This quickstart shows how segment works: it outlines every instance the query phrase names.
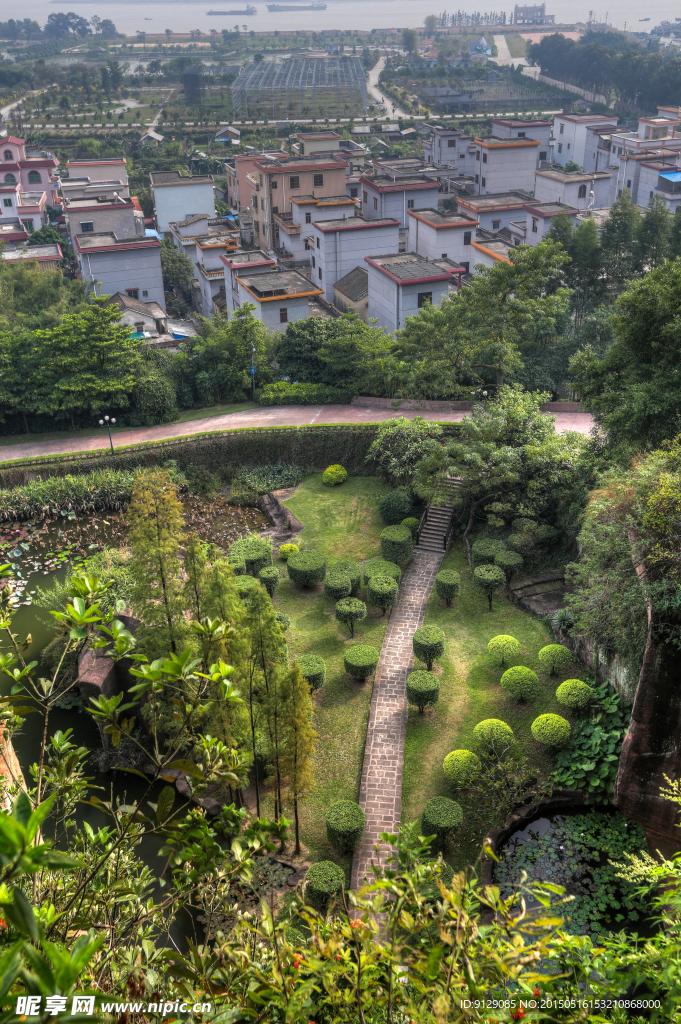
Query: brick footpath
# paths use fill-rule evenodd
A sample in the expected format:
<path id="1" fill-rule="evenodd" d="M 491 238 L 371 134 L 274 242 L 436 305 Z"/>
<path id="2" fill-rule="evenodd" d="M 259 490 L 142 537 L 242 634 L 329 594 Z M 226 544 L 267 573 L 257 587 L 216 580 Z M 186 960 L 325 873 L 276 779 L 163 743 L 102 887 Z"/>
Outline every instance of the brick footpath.
<path id="1" fill-rule="evenodd" d="M 406 678 L 414 663 L 412 640 L 414 632 L 424 621 L 427 602 L 445 553 L 421 551 L 416 548 L 402 579 L 398 601 L 393 609 L 382 647 L 374 683 L 366 740 L 359 796 L 359 802 L 365 812 L 366 824 L 363 838 L 353 857 L 351 884 L 353 890 L 358 889 L 366 879 L 372 880 L 371 863 L 384 864 L 391 848 L 383 843 L 377 855 L 374 848 L 382 832 L 395 832 L 401 821 L 404 750 L 407 721 Z"/>

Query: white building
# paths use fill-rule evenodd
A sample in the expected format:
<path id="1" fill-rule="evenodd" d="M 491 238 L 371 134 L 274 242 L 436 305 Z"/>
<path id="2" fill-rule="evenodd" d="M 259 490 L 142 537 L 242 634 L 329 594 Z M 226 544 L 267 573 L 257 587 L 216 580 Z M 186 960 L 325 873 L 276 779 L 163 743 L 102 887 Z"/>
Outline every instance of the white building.
<path id="1" fill-rule="evenodd" d="M 149 237 L 137 239 L 119 238 L 112 232 L 75 235 L 73 242 L 83 281 L 93 283 L 95 296 L 112 295 L 120 291 L 134 298 L 149 302 L 156 302 L 165 310 L 165 296 L 161 270 L 160 253 L 161 243 L 157 238 Z"/>
<path id="2" fill-rule="evenodd" d="M 59 268 L 59 263 L 62 258 L 62 251 L 59 243 L 49 243 L 44 245 L 28 246 L 23 248 L 5 249 L 0 253 L 1 258 L 8 263 L 28 262 L 35 261 L 41 270 L 55 270 Z"/>
<path id="3" fill-rule="evenodd" d="M 252 273 L 236 276 L 239 307 L 247 302 L 255 305 L 255 317 L 271 330 L 284 331 L 288 323 L 308 318 L 309 314 L 310 300 L 323 294 L 322 289 L 316 287 L 308 281 L 306 277 L 294 270 L 277 270 L 269 273 Z"/>
<path id="4" fill-rule="evenodd" d="M 617 115 L 579 114 L 561 114 L 555 116 L 553 129 L 554 143 L 553 161 L 563 166 L 570 161 L 574 161 L 581 167 L 587 170 L 586 161 L 588 129 L 592 127 L 602 129 L 610 126 L 616 130 L 619 119 Z M 596 166 L 588 170 L 597 170 Z"/>
<path id="5" fill-rule="evenodd" d="M 268 273 L 277 269 L 277 263 L 261 250 L 247 250 L 223 255 L 219 258 L 223 266 L 226 307 L 229 312 L 238 309 L 240 304 L 237 276 L 251 276 L 264 273 Z"/>
<path id="6" fill-rule="evenodd" d="M 553 125 L 551 121 L 542 120 L 528 121 L 522 121 L 514 119 L 498 118 L 492 118 L 492 133 L 494 137 L 502 139 L 527 139 L 534 140 L 540 143 L 538 160 L 545 161 L 549 159 L 549 149 L 552 138 Z"/>
<path id="7" fill-rule="evenodd" d="M 516 248 L 512 240 L 502 236 L 495 232 L 491 232 L 484 229 L 478 229 L 476 239 L 471 243 L 475 254 L 475 262 L 472 270 L 476 273 L 476 268 L 480 265 L 491 268 L 501 263 L 511 264 L 509 254 Z"/>
<path id="8" fill-rule="evenodd" d="M 425 160 L 436 165 L 456 167 L 460 170 L 465 171 L 466 167 L 472 167 L 471 153 L 469 152 L 472 140 L 470 135 L 466 134 L 460 129 L 452 127 L 446 128 L 436 125 L 429 138 L 425 139 L 423 144 Z"/>
<path id="9" fill-rule="evenodd" d="M 402 228 L 408 227 L 408 210 L 437 207 L 439 190 L 438 183 L 424 174 L 416 174 L 404 176 L 382 174 L 372 177 L 362 175 L 360 181 L 362 192 L 362 215 L 368 219 L 382 219 L 389 218 L 398 219 Z"/>
<path id="10" fill-rule="evenodd" d="M 589 206 L 599 208 L 608 206 L 612 174 L 608 172 L 596 172 L 588 174 L 580 172 L 571 172 L 549 169 L 535 171 L 535 198 L 542 203 L 560 203 L 583 211 Z"/>
<path id="11" fill-rule="evenodd" d="M 475 260 L 471 244 L 475 238 L 478 220 L 456 212 L 443 213 L 435 208 L 409 211 L 409 231 L 407 245 L 409 251 L 429 260 L 449 258 L 468 272 Z"/>
<path id="12" fill-rule="evenodd" d="M 664 199 L 667 208 L 673 215 L 681 204 L 681 171 L 677 168 L 665 168 L 664 165 L 643 163 L 641 167 L 641 178 L 639 188 L 639 205 L 643 206 L 648 204 L 655 194 Z"/>
<path id="13" fill-rule="evenodd" d="M 310 227 L 308 239 L 311 261 L 311 280 L 320 288 L 324 288 L 326 300 L 333 303 L 334 293 L 334 284 L 357 266 L 361 265 L 367 252 L 388 253 L 399 251 L 400 222 L 394 218 L 368 220 L 360 216 L 343 217 L 331 220 L 313 221 Z"/>
<path id="14" fill-rule="evenodd" d="M 310 248 L 308 240 L 313 219 L 324 220 L 345 216 L 353 217 L 359 206 L 358 202 L 347 195 L 332 196 L 317 198 L 313 195 L 291 196 L 291 207 L 289 212 L 277 212 L 273 214 L 273 223 L 276 254 L 285 260 L 289 258 L 310 263 Z"/>
<path id="15" fill-rule="evenodd" d="M 464 215 L 476 220 L 480 228 L 493 231 L 498 231 L 509 227 L 512 221 L 523 215 L 527 204 L 532 205 L 538 204 L 540 200 L 535 200 L 529 191 L 518 189 L 499 193 L 480 196 L 457 195 L 457 210 Z"/>
<path id="16" fill-rule="evenodd" d="M 350 312 L 356 313 L 364 322 L 368 322 L 368 272 L 366 268 L 358 266 L 334 284 L 334 306 L 343 313 Z"/>
<path id="17" fill-rule="evenodd" d="M 132 199 L 115 195 L 110 198 L 96 197 L 73 199 L 64 199 L 63 204 L 68 231 L 72 237 L 81 234 L 114 232 L 118 238 L 137 238 L 145 236 L 144 218 L 142 213 L 137 209 Z"/>
<path id="18" fill-rule="evenodd" d="M 169 223 L 182 221 L 199 214 L 206 214 L 211 220 L 216 218 L 214 191 L 214 183 L 212 175 L 183 176 L 177 171 L 155 171 L 150 173 L 155 217 L 158 231 L 165 236 L 170 230 Z"/>
<path id="19" fill-rule="evenodd" d="M 68 200 L 94 198 L 101 197 L 111 199 L 116 194 L 124 198 L 129 198 L 129 188 L 121 179 L 92 180 L 87 176 L 76 178 L 62 178 L 60 182 L 60 191 L 62 198 Z"/>
<path id="20" fill-rule="evenodd" d="M 368 267 L 368 317 L 377 320 L 377 325 L 392 333 L 405 325 L 406 318 L 417 314 L 419 309 L 428 303 L 436 306 L 448 295 L 454 269 L 446 269 L 413 253 L 394 253 L 387 255 L 366 256 L 365 261 Z"/>
<path id="21" fill-rule="evenodd" d="M 121 195 L 129 196 L 128 185 L 128 178 L 126 161 L 124 157 L 115 158 L 68 160 L 66 164 L 66 181 L 87 178 L 92 182 L 98 182 L 107 183 L 115 180 L 121 182 L 124 190 Z"/>
<path id="22" fill-rule="evenodd" d="M 477 194 L 498 193 L 513 189 L 531 190 L 534 185 L 534 174 L 540 160 L 540 150 L 545 154 L 543 160 L 547 159 L 548 150 L 541 150 L 541 142 L 530 138 L 502 138 L 492 137 L 478 137 L 474 140 L 475 154 L 475 182 Z"/>
<path id="23" fill-rule="evenodd" d="M 550 202 L 526 207 L 526 217 L 518 218 L 511 223 L 510 228 L 513 239 L 514 245 L 525 244 L 535 246 L 546 240 L 551 228 L 553 221 L 557 216 L 566 215 L 570 217 L 573 227 L 575 227 L 577 222 L 578 209 L 558 202 Z"/>

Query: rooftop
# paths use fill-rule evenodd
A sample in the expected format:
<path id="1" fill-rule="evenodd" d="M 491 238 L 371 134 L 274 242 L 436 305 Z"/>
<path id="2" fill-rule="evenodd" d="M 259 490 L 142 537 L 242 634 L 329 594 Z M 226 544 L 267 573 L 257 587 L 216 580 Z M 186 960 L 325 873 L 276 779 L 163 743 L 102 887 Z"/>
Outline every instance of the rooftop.
<path id="1" fill-rule="evenodd" d="M 394 226 L 399 227 L 400 221 L 394 218 L 387 217 L 370 220 L 360 216 L 350 216 L 318 221 L 313 221 L 313 226 L 323 232 L 339 230 L 359 230 L 363 229 L 387 226 Z"/>
<path id="2" fill-rule="evenodd" d="M 540 200 L 535 200 L 529 193 L 523 190 L 512 190 L 507 192 L 489 193 L 485 195 L 457 197 L 457 205 L 474 210 L 479 213 L 510 209 L 521 208 L 527 203 L 534 205 L 538 204 Z"/>
<path id="3" fill-rule="evenodd" d="M 398 191 L 412 189 L 436 188 L 438 184 L 425 174 L 397 175 L 381 174 L 373 177 L 361 176 L 360 181 L 376 191 Z"/>
<path id="4" fill-rule="evenodd" d="M 2 258 L 6 261 L 11 261 L 36 259 L 41 260 L 62 259 L 62 251 L 60 245 L 56 243 L 51 243 L 45 245 L 35 246 L 24 249 L 10 250 L 2 253 Z"/>
<path id="5" fill-rule="evenodd" d="M 559 202 L 547 202 L 538 204 L 526 205 L 527 211 L 542 217 L 553 217 L 562 214 L 576 215 L 580 210 Z"/>
<path id="6" fill-rule="evenodd" d="M 618 115 L 589 114 L 561 114 L 556 115 L 557 119 L 575 122 L 582 122 L 609 121 L 618 120 Z"/>
<path id="7" fill-rule="evenodd" d="M 125 293 L 120 292 L 116 292 L 104 303 L 105 307 L 116 303 L 120 307 L 144 314 L 157 319 L 166 319 L 167 314 L 157 302 L 145 302 L 141 300 L 133 298 Z"/>
<path id="8" fill-rule="evenodd" d="M 367 297 L 368 293 L 368 271 L 361 267 L 356 267 L 334 284 L 334 288 L 338 290 L 343 295 L 353 302 L 357 302 Z"/>
<path id="9" fill-rule="evenodd" d="M 276 266 L 275 261 L 262 250 L 259 249 L 255 250 L 245 250 L 221 255 L 220 259 L 226 265 L 232 269 L 240 267 L 257 266 L 267 265 Z"/>
<path id="10" fill-rule="evenodd" d="M 370 256 L 366 256 L 365 261 L 400 284 L 418 283 L 430 281 L 444 281 L 451 277 L 452 270 L 445 270 L 435 263 L 417 255 L 415 252 Z"/>
<path id="11" fill-rule="evenodd" d="M 490 136 L 480 137 L 476 136 L 474 140 L 475 144 L 488 148 L 499 148 L 539 146 L 541 141 L 525 137 L 521 138 L 514 138 Z"/>
<path id="12" fill-rule="evenodd" d="M 681 181 L 681 171 L 677 170 L 671 171 L 660 171 L 660 176 L 663 177 L 671 182 L 677 182 Z"/>
<path id="13" fill-rule="evenodd" d="M 476 227 L 478 222 L 476 219 L 456 211 L 442 212 L 434 208 L 425 208 L 417 210 L 409 210 L 408 215 L 426 223 L 436 228 L 440 228 L 460 226 L 465 227 Z"/>
<path id="14" fill-rule="evenodd" d="M 134 208 L 134 204 L 132 198 L 97 196 L 85 198 L 64 198 L 64 203 L 66 212 L 71 211 L 76 212 L 80 210 L 86 210 L 127 207 L 128 208 Z"/>
<path id="15" fill-rule="evenodd" d="M 77 234 L 74 239 L 78 251 L 87 251 L 106 250 L 112 248 L 160 248 L 161 242 L 156 237 L 118 238 L 114 232 L 91 232 L 93 233 Z"/>
<path id="16" fill-rule="evenodd" d="M 307 297 L 323 294 L 323 289 L 316 288 L 304 275 L 294 270 L 277 270 L 270 273 L 238 276 L 237 279 L 253 297 L 260 301 L 272 301 L 284 298 Z"/>
<path id="17" fill-rule="evenodd" d="M 150 172 L 150 178 L 152 186 L 177 185 L 212 184 L 214 179 L 212 175 L 181 175 L 180 172 L 176 171 L 154 171 Z"/>
<path id="18" fill-rule="evenodd" d="M 270 172 L 282 169 L 290 173 L 307 169 L 333 169 L 348 166 L 341 156 L 335 156 L 324 153 L 313 153 L 308 156 L 288 158 L 284 160 L 273 158 L 265 160 L 260 159 L 254 164 L 258 169 L 265 172 Z"/>
<path id="19" fill-rule="evenodd" d="M 312 132 L 308 133 L 304 132 L 297 132 L 297 138 L 301 141 L 332 141 L 341 139 L 342 136 L 332 131 L 326 132 Z"/>
<path id="20" fill-rule="evenodd" d="M 599 179 L 603 179 L 612 177 L 611 173 L 602 171 L 585 173 L 573 171 L 574 172 L 561 171 L 554 169 L 537 170 L 535 175 L 540 175 L 557 181 L 566 183 L 571 181 L 581 183 Z"/>
<path id="21" fill-rule="evenodd" d="M 548 127 L 552 127 L 553 121 L 543 120 L 523 121 L 519 120 L 502 118 L 492 118 L 492 124 L 502 124 L 514 128 Z"/>
<path id="22" fill-rule="evenodd" d="M 291 196 L 291 201 L 297 204 L 316 204 L 317 206 L 326 205 L 344 205 L 348 204 L 355 205 L 357 201 L 346 195 L 327 197 L 316 197 L 312 195 Z"/>

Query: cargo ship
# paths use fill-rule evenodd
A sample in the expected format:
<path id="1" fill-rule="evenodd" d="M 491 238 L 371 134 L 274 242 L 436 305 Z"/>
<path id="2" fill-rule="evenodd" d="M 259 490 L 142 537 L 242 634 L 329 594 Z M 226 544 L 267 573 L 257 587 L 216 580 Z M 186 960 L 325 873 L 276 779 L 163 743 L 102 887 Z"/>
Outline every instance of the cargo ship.
<path id="1" fill-rule="evenodd" d="M 314 3 L 307 5 L 277 4 L 273 3 L 267 4 L 268 11 L 273 12 L 302 11 L 310 11 L 327 10 L 327 4 L 323 2 L 314 2 Z"/>
<path id="2" fill-rule="evenodd" d="M 226 15 L 243 16 L 251 16 L 257 14 L 257 9 L 249 3 L 244 10 L 209 10 L 206 14 L 210 16 L 222 16 Z"/>

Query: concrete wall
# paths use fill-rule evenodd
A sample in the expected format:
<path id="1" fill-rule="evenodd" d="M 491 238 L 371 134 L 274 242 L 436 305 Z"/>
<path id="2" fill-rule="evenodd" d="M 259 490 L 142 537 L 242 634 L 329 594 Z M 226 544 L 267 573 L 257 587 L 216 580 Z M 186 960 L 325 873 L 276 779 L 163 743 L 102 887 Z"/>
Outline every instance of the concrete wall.
<path id="1" fill-rule="evenodd" d="M 561 202 L 572 207 L 582 210 L 587 209 L 591 201 L 589 196 L 592 186 L 591 181 L 568 181 L 564 182 L 553 179 L 538 172 L 535 178 L 535 197 L 543 202 Z M 595 195 L 594 208 L 603 208 L 609 206 L 610 183 L 612 179 L 604 178 L 593 181 L 593 189 Z M 579 186 L 586 183 L 586 196 L 579 197 Z"/>
<path id="2" fill-rule="evenodd" d="M 283 296 L 279 299 L 262 303 L 254 299 L 239 283 L 239 306 L 247 302 L 257 305 L 253 315 L 272 331 L 285 331 L 288 323 L 308 318 L 309 314 L 309 301 L 307 297 L 294 299 Z M 288 313 L 288 319 L 287 323 L 280 323 L 280 308 L 286 308 Z"/>
<path id="3" fill-rule="evenodd" d="M 125 292 L 129 288 L 139 288 L 139 299 L 146 302 L 156 301 L 165 311 L 166 305 L 161 271 L 160 254 L 160 247 L 135 249 L 124 249 L 100 253 L 81 253 L 80 262 L 83 279 L 99 282 L 96 286 L 96 295 L 111 295 L 118 291 Z"/>
<path id="4" fill-rule="evenodd" d="M 211 218 L 216 217 L 213 183 L 205 183 L 174 185 L 164 185 L 152 187 L 152 193 L 154 200 L 154 207 L 158 230 L 162 234 L 169 231 L 169 222 L 174 221 L 181 221 L 191 216 L 199 214 L 207 214 Z"/>
<path id="5" fill-rule="evenodd" d="M 464 245 L 464 236 L 470 234 L 471 241 L 475 240 L 475 224 L 465 228 L 455 227 L 436 229 L 410 216 L 407 250 L 429 259 L 441 259 L 444 255 L 460 264 L 465 263 L 472 265 L 475 261 L 472 255 L 475 251 L 470 244 Z"/>
<path id="6" fill-rule="evenodd" d="M 506 148 L 495 150 L 482 148 L 480 161 L 476 161 L 476 172 L 479 176 L 479 194 L 497 193 L 515 189 L 523 189 L 529 192 L 534 188 L 534 176 L 539 156 L 539 147 L 524 146 L 516 148 Z M 488 163 L 483 162 L 486 154 Z"/>
<path id="7" fill-rule="evenodd" d="M 316 265 L 312 273 L 312 280 L 315 286 L 325 288 L 325 298 L 331 303 L 334 299 L 334 284 L 353 269 L 359 266 L 365 267 L 364 259 L 365 255 L 382 255 L 399 252 L 399 227 L 396 225 L 327 232 L 314 229 L 315 246 L 314 254 Z M 314 223 L 310 227 L 315 228 Z"/>
<path id="8" fill-rule="evenodd" d="M 368 318 L 377 318 L 378 326 L 383 327 L 392 332 L 404 326 L 406 317 L 418 314 L 418 294 L 425 292 L 432 292 L 432 305 L 436 306 L 448 293 L 448 281 L 419 284 L 412 284 L 400 286 L 368 263 Z"/>
<path id="9" fill-rule="evenodd" d="M 352 302 L 334 287 L 334 297 L 333 304 L 342 312 L 355 312 L 364 322 L 368 322 L 368 295 L 356 302 Z"/>
<path id="10" fill-rule="evenodd" d="M 432 188 L 414 189 L 407 189 L 391 192 L 380 193 L 365 184 L 361 184 L 362 214 L 366 219 L 394 218 L 400 221 L 401 227 L 406 228 L 408 224 L 408 215 L 409 203 L 413 202 L 412 209 L 437 208 L 439 191 L 436 183 Z M 364 202 L 364 192 L 368 194 Z M 376 199 L 376 208 L 373 207 Z"/>
<path id="11" fill-rule="evenodd" d="M 66 219 L 71 237 L 82 233 L 81 223 L 91 222 L 93 226 L 93 233 L 114 232 L 118 238 L 129 238 L 144 237 L 144 223 L 143 216 L 131 206 L 126 208 L 112 208 L 66 211 Z"/>

